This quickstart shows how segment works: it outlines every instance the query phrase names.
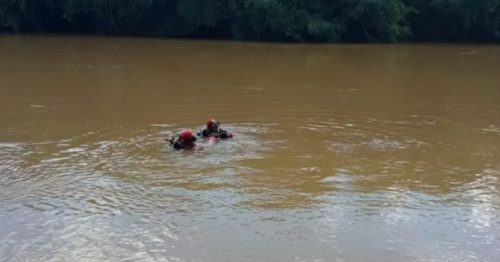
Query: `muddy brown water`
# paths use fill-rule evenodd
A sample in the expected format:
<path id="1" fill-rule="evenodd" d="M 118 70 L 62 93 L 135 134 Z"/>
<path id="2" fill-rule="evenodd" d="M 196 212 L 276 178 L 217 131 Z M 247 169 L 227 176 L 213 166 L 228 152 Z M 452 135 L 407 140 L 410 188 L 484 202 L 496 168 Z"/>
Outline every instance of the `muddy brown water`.
<path id="1" fill-rule="evenodd" d="M 476 45 L 299 45 L 117 38 L 16 36 L 0 35 L 0 261 L 428 261 L 499 261 L 500 251 L 500 46 Z M 200 140 L 198 151 L 174 152 L 163 139 L 186 128 L 197 130 L 212 116 L 237 135 L 234 139 L 213 144 Z"/>

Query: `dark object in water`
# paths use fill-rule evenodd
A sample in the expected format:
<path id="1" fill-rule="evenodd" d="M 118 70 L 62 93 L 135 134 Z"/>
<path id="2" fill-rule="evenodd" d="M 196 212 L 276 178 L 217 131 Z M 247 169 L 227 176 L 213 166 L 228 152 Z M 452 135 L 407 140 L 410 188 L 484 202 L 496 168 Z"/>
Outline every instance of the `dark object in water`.
<path id="1" fill-rule="evenodd" d="M 216 121 L 213 117 L 207 121 L 206 128 L 197 134 L 204 138 L 214 137 L 216 138 L 225 139 L 232 138 L 234 135 L 230 132 L 225 130 L 220 127 L 220 122 Z"/>
<path id="2" fill-rule="evenodd" d="M 169 141 L 173 148 L 177 150 L 184 149 L 191 149 L 195 147 L 196 145 L 195 143 L 197 139 L 195 135 L 194 137 L 192 130 L 184 130 L 178 135 L 172 137 Z"/>

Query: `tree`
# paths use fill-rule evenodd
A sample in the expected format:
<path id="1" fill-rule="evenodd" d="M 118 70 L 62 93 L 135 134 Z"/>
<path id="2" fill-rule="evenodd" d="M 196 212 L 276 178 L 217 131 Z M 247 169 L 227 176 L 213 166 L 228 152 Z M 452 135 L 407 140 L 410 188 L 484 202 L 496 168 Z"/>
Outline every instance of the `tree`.
<path id="1" fill-rule="evenodd" d="M 344 0 L 342 9 L 344 13 L 343 16 L 346 20 L 347 28 L 347 39 L 357 41 L 380 42 L 398 42 L 407 40 L 411 35 L 410 23 L 406 18 L 417 10 L 398 0 L 360 0 L 358 1 Z"/>
<path id="2" fill-rule="evenodd" d="M 408 40 L 425 41 L 461 41 L 500 42 L 500 0 L 0 0 L 0 31 L 29 32 L 56 32 L 131 35 L 149 35 L 173 37 L 208 38 L 226 38 L 244 40 L 302 42 L 334 42 L 338 41 L 359 42 L 399 42 Z"/>

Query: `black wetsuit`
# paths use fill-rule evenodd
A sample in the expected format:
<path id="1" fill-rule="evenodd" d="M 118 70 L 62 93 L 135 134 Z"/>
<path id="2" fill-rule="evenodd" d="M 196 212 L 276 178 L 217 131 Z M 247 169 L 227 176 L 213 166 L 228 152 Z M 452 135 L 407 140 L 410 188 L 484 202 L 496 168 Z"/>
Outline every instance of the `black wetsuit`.
<path id="1" fill-rule="evenodd" d="M 196 141 L 196 137 L 193 137 L 193 142 L 189 144 L 185 143 L 180 137 L 175 138 L 174 136 L 170 141 L 170 142 L 174 149 L 178 150 L 183 149 L 191 149 L 195 147 L 194 141 Z"/>
<path id="2" fill-rule="evenodd" d="M 223 139 L 231 138 L 234 136 L 229 132 L 227 131 L 222 129 L 214 130 L 204 129 L 202 132 L 198 133 L 198 135 L 203 137 L 204 138 L 212 136 Z"/>

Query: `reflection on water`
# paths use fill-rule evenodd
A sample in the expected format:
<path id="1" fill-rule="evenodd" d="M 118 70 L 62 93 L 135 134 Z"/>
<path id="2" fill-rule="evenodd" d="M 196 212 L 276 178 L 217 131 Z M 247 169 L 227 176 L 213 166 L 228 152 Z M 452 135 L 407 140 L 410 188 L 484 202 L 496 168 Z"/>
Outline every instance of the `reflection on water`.
<path id="1" fill-rule="evenodd" d="M 0 171 L 0 252 L 7 261 L 41 260 L 194 261 L 352 261 L 496 261 L 500 255 L 500 130 L 499 47 L 485 46 L 290 45 L 168 41 L 164 40 L 1 36 L 0 41 Z M 205 119 L 216 116 L 225 128 L 236 133 L 235 139 L 213 143 L 201 140 L 197 151 L 173 151 L 164 140 L 185 128 L 200 129 Z"/>

